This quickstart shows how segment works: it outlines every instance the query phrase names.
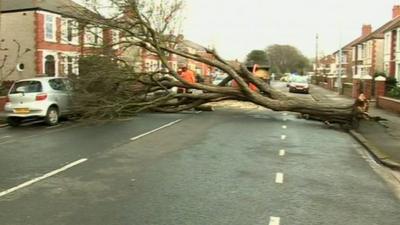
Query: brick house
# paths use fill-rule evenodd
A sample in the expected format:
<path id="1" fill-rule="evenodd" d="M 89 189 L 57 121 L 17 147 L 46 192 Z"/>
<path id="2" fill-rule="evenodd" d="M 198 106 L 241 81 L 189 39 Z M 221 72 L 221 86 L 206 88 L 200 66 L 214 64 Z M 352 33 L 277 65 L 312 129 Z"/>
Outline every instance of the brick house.
<path id="1" fill-rule="evenodd" d="M 373 77 L 375 73 L 380 72 L 384 72 L 384 50 L 385 30 L 400 22 L 400 6 L 397 5 L 393 7 L 393 11 L 392 20 L 386 23 L 373 32 L 366 36 L 362 38 L 353 44 L 354 54 L 354 58 L 356 62 L 355 67 L 355 74 L 362 76 L 369 76 Z"/>
<path id="2" fill-rule="evenodd" d="M 333 75 L 337 66 L 335 64 L 336 60 L 334 55 L 326 55 L 328 56 L 323 56 L 321 59 L 320 57 L 317 70 L 317 74 L 328 75 Z"/>
<path id="3" fill-rule="evenodd" d="M 178 63 L 180 66 L 183 65 L 187 65 L 188 68 L 198 74 L 206 78 L 210 75 L 210 74 L 215 69 L 203 63 L 194 60 L 181 57 L 178 57 Z M 197 54 L 205 58 L 212 59 L 212 58 L 211 54 L 207 53 L 205 48 L 202 46 L 192 41 L 188 40 L 182 40 L 182 42 L 178 45 L 178 49 L 188 52 L 192 54 Z"/>
<path id="4" fill-rule="evenodd" d="M 400 22 L 399 20 L 394 23 L 384 29 L 383 28 L 384 38 L 384 42 L 383 46 L 384 58 L 383 70 L 387 76 L 397 78 L 395 79 L 400 80 Z M 400 6 L 395 6 L 393 9 L 393 16 L 400 16 Z"/>
<path id="5" fill-rule="evenodd" d="M 14 80 L 25 78 L 33 77 L 39 74 L 45 74 L 49 76 L 66 76 L 79 73 L 78 58 L 83 55 L 104 53 L 103 44 L 113 41 L 118 34 L 108 30 L 104 30 L 98 27 L 88 25 L 84 26 L 69 16 L 68 8 L 73 7 L 78 7 L 82 8 L 82 6 L 70 0 L 1 0 L 1 5 L 0 38 L 5 40 L 2 44 L 1 48 L 7 48 L 10 61 L 18 60 L 16 68 L 9 77 L 2 77 L 3 79 Z M 30 49 L 22 57 L 18 57 L 17 45 L 13 40 L 17 41 L 23 50 Z M 4 67 L 0 74 L 5 75 L 5 70 L 11 71 L 15 64 L 9 64 L 8 68 Z M 2 54 L 0 51 L 0 58 L 4 58 L 4 54 L 4 50 Z"/>
<path id="6" fill-rule="evenodd" d="M 136 50 L 138 53 L 137 57 L 141 60 L 137 62 L 137 64 L 141 71 L 151 72 L 156 71 L 162 68 L 163 68 L 162 62 L 156 54 L 150 52 L 145 49 L 141 48 L 137 48 Z M 169 66 L 176 70 L 178 69 L 178 58 L 176 55 L 172 54 L 168 54 L 168 62 Z"/>

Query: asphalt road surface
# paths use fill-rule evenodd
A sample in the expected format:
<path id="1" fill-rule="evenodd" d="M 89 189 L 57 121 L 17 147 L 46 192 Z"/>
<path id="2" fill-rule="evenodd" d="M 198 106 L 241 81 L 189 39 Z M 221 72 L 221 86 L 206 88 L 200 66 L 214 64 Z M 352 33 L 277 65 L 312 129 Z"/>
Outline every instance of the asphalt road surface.
<path id="1" fill-rule="evenodd" d="M 58 127 L 48 128 L 40 124 L 17 128 L 0 128 L 0 225 L 167 225 L 171 224 L 204 225 L 301 225 L 330 225 L 334 224 L 349 225 L 398 225 L 400 220 L 400 202 L 387 182 L 372 169 L 359 144 L 346 133 L 325 127 L 322 123 L 297 119 L 295 114 L 269 111 L 246 105 L 240 109 L 220 109 L 215 112 L 168 114 L 143 114 L 129 120 L 92 124 L 68 122 Z"/>

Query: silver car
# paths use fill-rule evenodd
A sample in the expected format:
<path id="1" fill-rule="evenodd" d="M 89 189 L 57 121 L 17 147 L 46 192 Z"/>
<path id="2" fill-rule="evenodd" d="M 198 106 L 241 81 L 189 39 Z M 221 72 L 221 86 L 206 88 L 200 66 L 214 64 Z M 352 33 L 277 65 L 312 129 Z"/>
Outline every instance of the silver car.
<path id="1" fill-rule="evenodd" d="M 59 121 L 60 116 L 70 113 L 71 109 L 71 94 L 72 88 L 68 79 L 64 78 L 46 77 L 27 79 L 16 81 L 9 90 L 7 103 L 5 104 L 3 116 L 7 117 L 7 121 L 10 126 L 18 126 L 24 119 L 36 117 L 39 118 L 44 118 L 44 121 L 49 125 L 56 125 Z"/>

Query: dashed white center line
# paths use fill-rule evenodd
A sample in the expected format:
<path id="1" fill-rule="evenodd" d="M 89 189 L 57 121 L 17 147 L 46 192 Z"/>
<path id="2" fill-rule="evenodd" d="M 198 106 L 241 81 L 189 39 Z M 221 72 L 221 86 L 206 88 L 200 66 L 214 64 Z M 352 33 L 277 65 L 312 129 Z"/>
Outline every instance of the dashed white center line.
<path id="1" fill-rule="evenodd" d="M 289 114 L 286 112 L 284 112 L 283 115 L 286 116 Z"/>
<path id="2" fill-rule="evenodd" d="M 269 225 L 280 225 L 280 217 L 270 217 Z"/>
<path id="3" fill-rule="evenodd" d="M 281 135 L 281 140 L 285 140 L 286 139 L 286 135 Z"/>
<path id="4" fill-rule="evenodd" d="M 150 131 L 137 136 L 130 139 L 132 141 L 136 140 L 150 134 L 165 128 L 173 125 L 180 122 L 181 120 L 182 122 L 182 119 L 178 119 L 178 120 L 171 122 L 160 127 Z"/>
<path id="5" fill-rule="evenodd" d="M 87 161 L 86 157 L 82 159 L 78 160 L 67 165 L 61 168 L 50 172 L 42 176 L 38 177 L 26 182 L 19 185 L 15 187 L 9 189 L 2 192 L 0 192 L 0 197 L 4 196 L 8 194 L 23 188 L 33 184 L 50 177 L 55 175 L 70 168 Z"/>
<path id="6" fill-rule="evenodd" d="M 283 129 L 287 129 L 287 126 L 285 125 L 282 126 Z"/>
<path id="7" fill-rule="evenodd" d="M 282 184 L 283 183 L 283 179 L 284 177 L 283 173 L 276 173 L 276 177 L 275 182 L 279 184 Z"/>
<path id="8" fill-rule="evenodd" d="M 286 153 L 284 149 L 281 149 L 279 152 L 279 156 L 284 156 Z"/>

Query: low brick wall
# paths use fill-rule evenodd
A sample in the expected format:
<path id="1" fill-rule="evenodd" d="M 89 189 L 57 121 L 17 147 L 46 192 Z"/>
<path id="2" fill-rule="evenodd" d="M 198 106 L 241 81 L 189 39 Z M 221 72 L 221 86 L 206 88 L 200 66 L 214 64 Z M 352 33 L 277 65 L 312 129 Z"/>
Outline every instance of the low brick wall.
<path id="1" fill-rule="evenodd" d="M 319 86 L 324 87 L 322 88 L 328 89 L 328 83 L 326 82 L 319 82 Z"/>
<path id="2" fill-rule="evenodd" d="M 377 106 L 380 108 L 391 111 L 395 112 L 400 113 L 400 100 L 398 99 L 391 98 L 387 97 L 384 97 L 380 96 L 377 100 Z"/>
<path id="3" fill-rule="evenodd" d="M 349 97 L 352 97 L 353 88 L 353 84 L 351 83 L 343 83 L 343 87 L 342 94 Z"/>

